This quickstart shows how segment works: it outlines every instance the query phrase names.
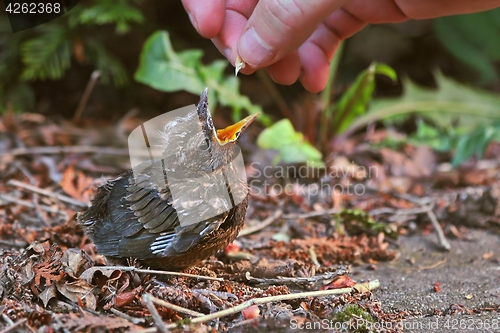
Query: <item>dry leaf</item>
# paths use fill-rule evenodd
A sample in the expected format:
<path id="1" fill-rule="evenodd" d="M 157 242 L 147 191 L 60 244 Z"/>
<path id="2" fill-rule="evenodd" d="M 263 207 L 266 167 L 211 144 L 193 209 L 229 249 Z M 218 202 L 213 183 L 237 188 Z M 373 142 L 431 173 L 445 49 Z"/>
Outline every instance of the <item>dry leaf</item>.
<path id="1" fill-rule="evenodd" d="M 92 291 L 95 287 L 85 281 L 80 279 L 73 282 L 61 282 L 57 283 L 57 289 L 60 293 L 73 302 L 76 303 L 83 301 L 83 306 L 90 309 L 95 310 L 97 305 L 97 301 Z"/>
<path id="2" fill-rule="evenodd" d="M 257 305 L 253 305 L 241 311 L 242 314 L 245 320 L 258 318 L 260 314 L 260 310 L 258 306 Z"/>
<path id="3" fill-rule="evenodd" d="M 57 297 L 56 288 L 54 284 L 53 284 L 47 288 L 43 291 L 42 291 L 38 297 L 42 300 L 44 307 L 47 307 L 48 304 L 51 299 Z"/>

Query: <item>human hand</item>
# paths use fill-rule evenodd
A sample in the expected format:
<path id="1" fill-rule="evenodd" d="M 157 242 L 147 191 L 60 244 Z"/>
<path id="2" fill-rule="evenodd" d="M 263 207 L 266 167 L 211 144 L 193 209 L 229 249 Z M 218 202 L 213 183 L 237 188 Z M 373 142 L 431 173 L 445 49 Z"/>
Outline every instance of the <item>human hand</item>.
<path id="1" fill-rule="evenodd" d="M 234 65 L 237 55 L 248 65 L 240 72 L 249 74 L 260 68 L 265 68 L 274 81 L 281 84 L 292 84 L 299 78 L 306 89 L 312 92 L 321 91 L 327 84 L 330 62 L 341 40 L 349 37 L 369 24 L 400 22 L 410 19 L 424 19 L 442 16 L 475 12 L 494 8 L 500 6 L 500 0 L 374 0 L 209 0 L 182 0 L 193 24 L 201 35 L 212 40 L 221 53 Z"/>

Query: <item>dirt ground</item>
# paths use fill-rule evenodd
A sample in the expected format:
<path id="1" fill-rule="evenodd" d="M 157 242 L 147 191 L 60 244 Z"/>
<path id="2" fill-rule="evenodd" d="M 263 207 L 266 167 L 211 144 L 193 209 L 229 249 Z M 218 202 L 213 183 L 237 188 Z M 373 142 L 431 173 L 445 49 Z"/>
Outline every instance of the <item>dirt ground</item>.
<path id="1" fill-rule="evenodd" d="M 361 267 L 354 270 L 354 276 L 358 279 L 379 279 L 382 287 L 374 292 L 375 298 L 379 300 L 386 311 L 405 311 L 415 313 L 415 318 L 402 320 L 407 332 L 500 332 L 500 324 L 500 264 L 498 254 L 500 247 L 500 235 L 483 230 L 470 230 L 469 240 L 449 240 L 452 247 L 450 252 L 442 252 L 436 245 L 436 236 L 432 234 L 425 236 L 419 235 L 410 237 L 404 236 L 399 239 L 400 256 L 396 261 L 378 264 L 376 270 L 368 270 Z M 433 285 L 440 282 L 441 290 L 436 292 Z M 496 325 L 488 329 L 488 322 Z M 487 309 L 497 309 L 491 312 Z"/>

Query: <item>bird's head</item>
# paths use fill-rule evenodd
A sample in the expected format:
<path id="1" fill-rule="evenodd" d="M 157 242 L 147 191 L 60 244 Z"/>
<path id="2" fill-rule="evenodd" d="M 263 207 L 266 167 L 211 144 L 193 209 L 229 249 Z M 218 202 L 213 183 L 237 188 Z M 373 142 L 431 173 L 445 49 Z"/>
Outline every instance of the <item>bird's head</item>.
<path id="1" fill-rule="evenodd" d="M 257 118 L 258 114 L 253 114 L 241 120 L 234 124 L 222 129 L 215 129 L 208 105 L 208 92 L 206 88 L 201 95 L 200 100 L 194 111 L 190 112 L 187 116 L 175 119 L 166 125 L 163 137 L 165 143 L 165 149 L 164 158 L 168 158 L 173 164 L 176 169 L 184 173 L 209 172 L 216 170 L 230 163 L 237 156 L 239 147 L 236 144 L 241 135 L 252 122 Z"/>

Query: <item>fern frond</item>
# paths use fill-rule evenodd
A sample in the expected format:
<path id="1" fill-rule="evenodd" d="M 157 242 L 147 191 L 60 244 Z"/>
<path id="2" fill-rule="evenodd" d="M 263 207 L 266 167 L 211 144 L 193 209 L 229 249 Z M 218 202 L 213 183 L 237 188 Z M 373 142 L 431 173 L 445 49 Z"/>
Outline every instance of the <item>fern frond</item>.
<path id="1" fill-rule="evenodd" d="M 128 78 L 127 73 L 119 61 L 119 60 L 112 56 L 103 46 L 100 42 L 93 40 L 85 40 L 84 42 L 86 53 L 91 63 L 100 71 L 101 75 L 101 80 L 103 83 L 107 83 L 111 80 L 115 85 L 120 86 L 125 84 L 128 82 Z"/>
<path id="2" fill-rule="evenodd" d="M 23 80 L 50 79 L 57 79 L 61 78 L 69 67 L 71 62 L 71 54 L 72 44 L 71 40 L 67 34 L 65 28 L 54 23 L 42 26 L 43 34 L 21 44 L 21 48 L 22 60 L 25 66 L 21 77 Z"/>
<path id="3" fill-rule="evenodd" d="M 96 4 L 90 7 L 84 8 L 81 10 L 77 17 L 78 23 L 86 25 L 95 25 L 116 24 L 116 33 L 124 33 L 128 31 L 131 23 L 142 23 L 144 20 L 142 13 L 137 9 L 132 6 L 130 6 L 126 0 L 115 1 L 107 0 Z"/>

